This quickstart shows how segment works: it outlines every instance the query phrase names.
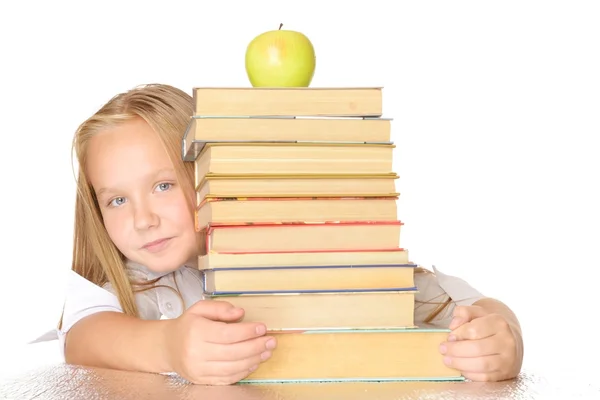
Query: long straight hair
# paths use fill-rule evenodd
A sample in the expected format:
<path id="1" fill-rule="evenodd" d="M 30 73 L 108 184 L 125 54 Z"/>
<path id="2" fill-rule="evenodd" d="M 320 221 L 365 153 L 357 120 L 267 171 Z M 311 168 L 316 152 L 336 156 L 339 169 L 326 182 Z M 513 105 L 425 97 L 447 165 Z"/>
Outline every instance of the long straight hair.
<path id="1" fill-rule="evenodd" d="M 185 193 L 193 193 L 194 170 L 193 163 L 187 163 L 182 160 L 181 153 L 182 138 L 193 111 L 193 98 L 181 90 L 171 86 L 162 84 L 150 84 L 136 87 L 115 96 L 78 127 L 74 136 L 72 149 L 76 156 L 78 167 L 72 262 L 72 270 L 88 280 L 100 286 L 110 282 L 115 291 L 124 313 L 128 315 L 139 317 L 134 295 L 136 290 L 125 269 L 125 258 L 110 239 L 103 222 L 98 202 L 87 175 L 87 165 L 88 145 L 91 138 L 104 130 L 137 118 L 143 119 L 159 137 L 175 169 L 178 181 Z M 190 218 L 194 217 L 194 196 L 188 199 Z M 156 282 L 149 280 L 149 285 Z"/>

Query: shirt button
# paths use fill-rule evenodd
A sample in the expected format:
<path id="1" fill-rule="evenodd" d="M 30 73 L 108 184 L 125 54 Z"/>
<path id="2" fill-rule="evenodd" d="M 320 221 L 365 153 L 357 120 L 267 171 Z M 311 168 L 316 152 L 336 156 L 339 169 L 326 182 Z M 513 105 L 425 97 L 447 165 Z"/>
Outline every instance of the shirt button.
<path id="1" fill-rule="evenodd" d="M 170 302 L 169 302 L 165 304 L 167 305 L 166 306 L 168 310 L 172 310 L 172 306 Z"/>

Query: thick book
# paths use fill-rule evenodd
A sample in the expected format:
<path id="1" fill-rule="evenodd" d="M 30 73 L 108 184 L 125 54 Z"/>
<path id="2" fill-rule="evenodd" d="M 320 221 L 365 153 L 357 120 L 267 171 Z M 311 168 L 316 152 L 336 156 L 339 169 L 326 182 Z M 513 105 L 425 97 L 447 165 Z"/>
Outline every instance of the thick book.
<path id="1" fill-rule="evenodd" d="M 278 332 L 270 333 L 277 338 L 277 346 L 270 359 L 260 364 L 259 368 L 239 383 L 291 383 L 314 382 L 346 382 L 425 381 L 463 381 L 464 379 L 459 370 L 446 366 L 443 362 L 443 356 L 439 351 L 439 345 L 446 340 L 450 330 L 436 327 L 417 327 L 406 329 L 385 329 L 367 330 L 357 329 L 323 330 L 310 330 L 294 332 Z"/>
<path id="2" fill-rule="evenodd" d="M 275 222 L 269 223 L 223 224 L 212 224 L 200 230 L 205 236 L 205 252 L 237 252 L 248 253 L 318 251 L 344 251 L 356 249 L 369 250 L 377 250 L 399 248 L 401 228 L 403 224 L 399 219 L 391 221 L 358 221 L 307 223 L 302 222 L 292 223 L 281 223 Z"/>
<path id="3" fill-rule="evenodd" d="M 372 174 L 386 174 L 393 173 L 393 161 L 395 145 L 332 143 L 323 144 L 305 143 L 212 143 L 206 145 L 203 151 L 194 162 L 195 168 L 195 185 L 199 184 L 206 174 L 233 174 L 237 175 L 260 174 Z"/>
<path id="4" fill-rule="evenodd" d="M 284 223 L 301 221 L 306 223 L 328 221 L 344 222 L 349 221 L 388 221 L 397 219 L 397 197 L 352 197 L 294 198 L 290 197 L 266 198 L 251 197 L 247 198 L 205 198 L 196 209 L 196 225 L 200 229 L 212 224 L 230 224 L 276 222 Z"/>
<path id="5" fill-rule="evenodd" d="M 382 290 L 369 289 L 361 291 L 336 289 L 325 291 L 305 291 L 258 293 L 243 292 L 219 295 L 204 294 L 207 298 L 226 301 L 235 306 L 244 309 L 243 322 L 263 322 L 269 331 L 276 331 L 353 328 L 372 329 L 385 329 L 414 327 L 414 312 L 416 287 L 401 287 L 396 289 Z"/>
<path id="6" fill-rule="evenodd" d="M 206 174 L 196 185 L 196 206 L 207 198 L 281 197 L 351 197 L 382 197 L 399 196 L 396 187 L 396 181 L 400 176 L 393 172 L 386 174 L 322 174 L 318 173 L 301 175 L 269 173 L 263 174 Z"/>

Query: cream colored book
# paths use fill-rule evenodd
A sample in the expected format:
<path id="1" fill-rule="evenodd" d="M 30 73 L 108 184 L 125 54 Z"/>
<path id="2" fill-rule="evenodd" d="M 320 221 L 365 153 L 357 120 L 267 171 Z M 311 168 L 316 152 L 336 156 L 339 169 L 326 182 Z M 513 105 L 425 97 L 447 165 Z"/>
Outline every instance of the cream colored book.
<path id="1" fill-rule="evenodd" d="M 194 114 L 205 116 L 358 116 L 366 116 L 377 117 L 382 115 L 382 108 L 383 99 L 381 87 L 303 87 L 291 88 L 287 87 L 275 88 L 229 87 L 194 87 L 192 91 L 194 104 Z"/>
<path id="2" fill-rule="evenodd" d="M 277 347 L 270 359 L 263 363 L 241 383 L 330 382 L 374 382 L 397 381 L 465 381 L 459 370 L 446 366 L 443 362 L 443 356 L 439 351 L 439 344 L 447 340 L 450 330 L 445 328 L 423 326 L 410 329 L 390 329 L 368 330 L 361 329 L 317 330 L 309 330 L 294 332 L 280 332 L 272 333 L 277 340 Z"/>

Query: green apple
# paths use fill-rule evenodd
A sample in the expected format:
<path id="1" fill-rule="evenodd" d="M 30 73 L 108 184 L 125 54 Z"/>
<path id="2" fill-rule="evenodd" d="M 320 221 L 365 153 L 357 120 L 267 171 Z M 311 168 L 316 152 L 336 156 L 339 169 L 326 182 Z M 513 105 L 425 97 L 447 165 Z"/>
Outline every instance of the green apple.
<path id="1" fill-rule="evenodd" d="M 314 48 L 310 40 L 302 33 L 289 30 L 282 30 L 280 24 L 279 29 L 265 32 L 255 37 L 247 47 L 245 57 L 245 66 L 248 77 L 253 87 L 308 87 L 313 77 L 316 64 L 316 58 Z"/>

